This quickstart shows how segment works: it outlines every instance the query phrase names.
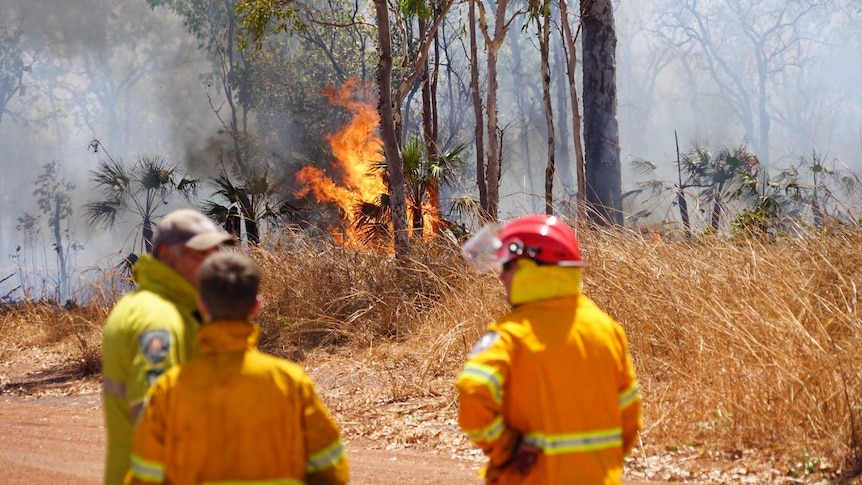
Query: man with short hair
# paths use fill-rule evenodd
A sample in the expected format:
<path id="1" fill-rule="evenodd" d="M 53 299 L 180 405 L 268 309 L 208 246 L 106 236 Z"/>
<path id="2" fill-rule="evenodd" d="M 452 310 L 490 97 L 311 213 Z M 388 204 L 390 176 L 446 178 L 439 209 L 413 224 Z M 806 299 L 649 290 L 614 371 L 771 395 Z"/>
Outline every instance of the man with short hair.
<path id="1" fill-rule="evenodd" d="M 102 352 L 102 396 L 107 436 L 105 485 L 121 484 L 129 467 L 132 431 L 142 408 L 147 390 L 157 377 L 172 366 L 186 362 L 198 353 L 194 335 L 200 319 L 197 309 L 197 271 L 206 256 L 218 250 L 220 245 L 233 243 L 235 239 L 198 210 L 180 209 L 170 213 L 159 221 L 154 231 L 153 254 L 142 255 L 132 269 L 137 288 L 118 302 L 110 313 L 103 333 Z"/>
<path id="2" fill-rule="evenodd" d="M 133 436 L 131 466 L 127 480 L 129 484 L 169 483 L 175 485 L 204 483 L 341 484 L 348 480 L 348 463 L 338 427 L 317 395 L 313 380 L 295 363 L 256 350 L 259 328 L 248 320 L 258 313 L 260 272 L 253 260 L 239 253 L 218 253 L 208 257 L 199 271 L 200 308 L 204 320 L 197 334 L 202 354 L 192 361 L 170 370 L 160 377 L 149 391 L 143 416 Z"/>

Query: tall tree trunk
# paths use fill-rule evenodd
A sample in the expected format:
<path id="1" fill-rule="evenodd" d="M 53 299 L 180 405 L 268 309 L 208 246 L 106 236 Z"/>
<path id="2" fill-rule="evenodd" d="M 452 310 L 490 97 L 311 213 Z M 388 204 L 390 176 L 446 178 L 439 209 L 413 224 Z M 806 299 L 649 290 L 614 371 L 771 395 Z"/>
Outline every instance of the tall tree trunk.
<path id="1" fill-rule="evenodd" d="M 555 66 L 554 78 L 556 102 L 558 109 L 555 116 L 555 121 L 561 134 L 561 142 L 556 148 L 557 173 L 563 189 L 562 194 L 572 193 L 574 188 L 574 175 L 573 177 L 570 149 L 566 136 L 569 131 L 568 120 L 568 115 L 566 108 L 568 94 L 567 89 L 568 84 L 564 67 L 566 64 L 564 51 L 562 46 L 554 45 L 553 51 Z"/>
<path id="2" fill-rule="evenodd" d="M 554 208 L 553 184 L 555 173 L 555 155 L 556 157 L 553 111 L 550 88 L 550 67 L 549 63 L 550 53 L 550 8 L 549 1 L 545 0 L 542 5 L 542 12 L 538 17 L 537 32 L 540 49 L 542 88 L 544 109 L 547 128 L 547 164 L 545 172 L 545 213 L 553 216 Z"/>
<path id="3" fill-rule="evenodd" d="M 148 215 L 145 215 L 142 224 L 142 236 L 144 244 L 145 252 L 148 254 L 152 253 L 153 249 L 152 243 L 153 237 L 153 230 L 152 221 Z"/>
<path id="4" fill-rule="evenodd" d="M 67 268 L 66 255 L 63 244 L 61 227 L 62 213 L 62 195 L 58 194 L 54 196 L 54 203 L 53 214 L 50 219 L 52 224 L 55 250 L 57 254 L 59 282 L 58 295 L 58 303 L 63 304 L 68 297 L 69 279 L 67 272 Z"/>
<path id="5" fill-rule="evenodd" d="M 389 186 L 390 208 L 392 216 L 394 237 L 394 246 L 396 258 L 402 261 L 409 256 L 409 241 L 406 208 L 406 199 L 404 183 L 403 163 L 401 158 L 395 124 L 391 81 L 393 62 L 392 57 L 391 34 L 387 0 L 374 0 L 377 18 L 379 57 L 377 72 L 377 79 L 379 92 L 378 111 L 380 117 L 381 135 L 389 178 Z"/>
<path id="6" fill-rule="evenodd" d="M 560 6 L 564 40 L 563 44 L 566 56 L 566 70 L 570 94 L 572 122 L 572 135 L 575 152 L 575 164 L 576 174 L 578 210 L 581 211 L 585 205 L 586 198 L 584 160 L 584 154 L 581 133 L 581 118 L 576 79 L 577 59 L 577 37 L 572 31 L 566 0 L 560 0 Z"/>
<path id="7" fill-rule="evenodd" d="M 432 89 L 429 68 L 429 60 L 426 59 L 423 66 L 423 72 L 420 77 L 420 82 L 422 105 L 422 132 L 426 159 L 429 164 L 436 163 L 438 150 L 434 127 L 435 121 L 433 108 Z M 432 211 L 436 211 L 440 201 L 434 199 L 438 196 L 435 189 L 430 186 L 433 185 L 429 182 L 428 192 L 429 204 Z M 414 228 L 420 229 L 424 226 L 422 200 L 422 193 L 417 199 L 419 221 L 413 221 Z M 425 21 L 420 16 L 419 23 L 419 32 L 425 32 Z M 439 212 L 431 215 L 433 220 L 438 217 Z"/>
<path id="8" fill-rule="evenodd" d="M 478 51 L 476 32 L 476 4 L 483 0 L 469 0 L 469 27 L 470 61 L 471 72 L 470 87 L 472 96 L 475 125 L 476 175 L 476 182 L 478 187 L 480 206 L 483 211 L 488 207 L 487 181 L 485 173 L 484 132 L 485 120 L 483 114 L 481 94 L 479 88 Z M 487 219 L 486 214 L 480 214 L 480 219 Z"/>
<path id="9" fill-rule="evenodd" d="M 539 204 L 543 201 L 537 195 L 538 191 L 534 178 L 532 155 L 536 151 L 532 149 L 533 133 L 537 131 L 533 122 L 534 118 L 538 118 L 538 110 L 535 111 L 535 100 L 541 96 L 541 90 L 532 83 L 524 85 L 522 81 L 525 76 L 521 40 L 520 35 L 507 36 L 508 46 L 508 55 L 512 85 L 521 87 L 513 93 L 516 110 L 514 112 L 517 120 L 521 120 L 518 126 L 522 135 L 517 137 L 520 148 L 520 160 L 523 172 L 522 181 L 520 186 L 523 199 L 522 208 L 531 212 L 540 212 Z M 520 33 L 525 27 L 523 23 L 519 22 L 520 25 L 510 25 L 510 29 Z M 530 54 L 532 54 L 534 47 L 533 43 L 528 40 L 530 44 Z M 531 63 L 528 69 L 533 69 L 535 65 Z M 503 145 L 501 138 L 501 154 Z"/>
<path id="10" fill-rule="evenodd" d="M 586 200 L 590 210 L 590 217 L 597 223 L 603 225 L 623 225 L 621 170 L 617 108 L 615 53 L 616 41 L 612 0 L 581 0 L 582 21 L 584 28 L 583 51 L 585 167 L 586 177 Z"/>
<path id="11" fill-rule="evenodd" d="M 484 208 L 490 219 L 495 222 L 498 218 L 499 194 L 499 181 L 501 174 L 501 160 L 499 150 L 500 137 L 498 133 L 497 106 L 497 61 L 500 47 L 488 46 L 487 51 L 487 91 L 486 96 L 488 148 L 486 169 L 487 204 Z"/>
<path id="12" fill-rule="evenodd" d="M 683 225 L 684 231 L 687 238 L 691 236 L 691 231 L 687 201 L 685 197 L 685 186 L 682 177 L 682 163 L 679 149 L 678 136 L 676 130 L 674 131 L 676 150 L 678 174 L 677 197 L 677 203 L 679 208 L 681 220 Z"/>
<path id="13" fill-rule="evenodd" d="M 494 221 L 498 220 L 499 190 L 502 158 L 500 152 L 500 144 L 502 138 L 499 134 L 498 123 L 497 93 L 498 89 L 497 72 L 497 65 L 500 49 L 506 36 L 508 25 L 505 17 L 508 4 L 508 0 L 499 0 L 496 5 L 494 32 L 493 38 L 489 35 L 483 3 L 478 2 L 480 19 L 478 24 L 485 39 L 487 54 L 487 124 L 488 148 L 486 177 L 488 196 L 486 211 L 489 218 Z"/>

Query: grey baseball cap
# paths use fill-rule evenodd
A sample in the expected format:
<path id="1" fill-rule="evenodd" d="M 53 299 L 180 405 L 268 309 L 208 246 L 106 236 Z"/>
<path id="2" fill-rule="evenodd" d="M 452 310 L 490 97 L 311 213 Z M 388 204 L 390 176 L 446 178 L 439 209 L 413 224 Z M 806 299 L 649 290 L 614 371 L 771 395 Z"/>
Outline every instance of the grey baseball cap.
<path id="1" fill-rule="evenodd" d="M 168 214 L 159 221 L 154 231 L 153 244 L 154 252 L 157 247 L 181 243 L 193 250 L 204 251 L 218 246 L 222 244 L 235 244 L 235 238 L 217 225 L 209 218 L 199 211 L 192 209 L 178 209 Z"/>

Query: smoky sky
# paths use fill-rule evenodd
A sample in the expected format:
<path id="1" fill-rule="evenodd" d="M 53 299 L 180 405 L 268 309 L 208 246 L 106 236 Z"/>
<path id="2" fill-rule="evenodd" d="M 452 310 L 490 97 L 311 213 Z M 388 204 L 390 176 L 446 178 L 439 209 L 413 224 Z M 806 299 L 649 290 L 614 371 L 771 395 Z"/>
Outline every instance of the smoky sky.
<path id="1" fill-rule="evenodd" d="M 111 265 L 130 250 L 137 231 L 134 220 L 124 220 L 109 229 L 94 229 L 82 223 L 83 205 L 94 193 L 89 173 L 106 154 L 129 163 L 142 155 L 159 155 L 197 177 L 213 176 L 218 158 L 226 149 L 216 110 L 224 104 L 223 96 L 207 77 L 214 67 L 195 39 L 185 32 L 181 20 L 165 9 L 150 10 L 144 0 L 0 0 L 0 33 L 20 33 L 21 58 L 28 67 L 23 77 L 24 90 L 9 101 L 7 114 L 0 118 L 0 195 L 4 209 L 0 218 L 0 279 L 25 270 L 50 274 L 55 263 L 47 226 L 38 234 L 26 235 L 16 229 L 20 216 L 39 213 L 32 195 L 35 178 L 46 163 L 59 160 L 66 181 L 73 184 L 74 215 L 68 238 L 84 247 L 74 255 L 78 275 L 96 266 Z M 702 46 L 683 36 L 681 26 L 694 18 L 682 15 L 695 1 L 663 0 L 654 2 L 616 1 L 618 113 L 624 192 L 634 187 L 640 178 L 627 167 L 634 158 L 656 162 L 664 176 L 672 177 L 676 157 L 675 132 L 684 151 L 694 142 L 737 147 L 748 135 L 740 114 L 740 105 L 759 103 L 752 44 L 740 26 L 749 25 L 760 33 L 789 5 L 811 7 L 795 19 L 795 31 L 783 39 L 763 40 L 760 46 L 775 53 L 783 41 L 789 46 L 782 63 L 771 65 L 764 104 L 770 116 L 768 147 L 770 166 L 779 167 L 816 151 L 855 170 L 862 169 L 862 36 L 859 7 L 850 2 L 787 2 L 783 0 L 738 3 L 757 6 L 746 12 L 729 10 L 730 1 L 697 1 L 716 56 L 711 60 Z M 504 165 L 501 195 L 501 217 L 543 210 L 544 164 L 547 150 L 535 34 L 512 29 L 500 54 L 500 125 L 504 132 Z M 573 188 L 571 123 L 556 136 L 562 153 L 556 187 L 559 197 L 571 196 Z M 555 94 L 565 85 L 559 60 L 552 60 Z M 469 180 L 450 191 L 452 196 L 477 195 Z M 468 63 L 462 55 L 449 64 L 461 69 L 460 79 L 469 78 Z M 0 285 L 0 298 L 21 280 L 20 274 Z M 710 70 L 710 62 L 730 63 L 730 69 L 718 75 Z M 87 146 L 96 138 L 104 149 L 96 154 Z M 451 21 L 467 18 L 464 10 L 454 10 Z M 464 114 L 447 112 L 442 102 L 441 118 Z M 468 124 L 460 128 L 468 139 L 473 128 Z M 480 69 L 484 70 L 484 52 L 479 52 Z M 554 108 L 567 112 L 568 102 Z M 753 133 L 760 132 L 757 118 Z M 437 89 L 445 97 L 445 86 Z"/>

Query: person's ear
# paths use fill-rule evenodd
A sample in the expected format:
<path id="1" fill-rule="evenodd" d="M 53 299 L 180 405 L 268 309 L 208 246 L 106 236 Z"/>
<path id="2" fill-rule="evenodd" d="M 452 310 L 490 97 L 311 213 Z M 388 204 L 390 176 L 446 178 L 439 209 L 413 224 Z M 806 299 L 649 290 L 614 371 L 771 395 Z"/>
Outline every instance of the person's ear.
<path id="1" fill-rule="evenodd" d="M 258 294 L 258 296 L 256 296 L 255 301 L 249 313 L 249 317 L 253 317 L 257 315 L 258 315 L 261 305 L 261 298 Z"/>

